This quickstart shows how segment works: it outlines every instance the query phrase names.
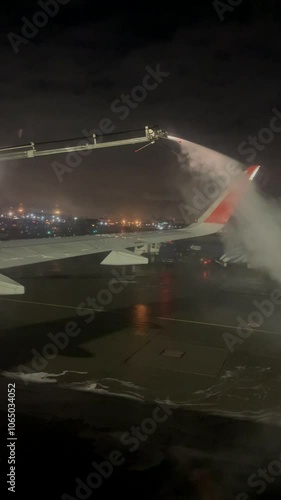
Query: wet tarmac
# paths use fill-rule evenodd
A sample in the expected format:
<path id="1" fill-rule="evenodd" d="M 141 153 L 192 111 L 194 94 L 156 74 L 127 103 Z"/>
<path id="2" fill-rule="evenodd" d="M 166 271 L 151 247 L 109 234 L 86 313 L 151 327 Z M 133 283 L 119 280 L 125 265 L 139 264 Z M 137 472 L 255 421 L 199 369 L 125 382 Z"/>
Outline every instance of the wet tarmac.
<path id="1" fill-rule="evenodd" d="M 160 263 L 121 269 L 99 266 L 100 257 L 85 257 L 7 270 L 6 274 L 27 287 L 25 296 L 0 297 L 0 327 L 1 344 L 0 361 L 1 417 L 7 419 L 7 383 L 15 384 L 19 447 L 19 469 L 24 470 L 25 457 L 36 457 L 42 465 L 31 466 L 42 482 L 46 474 L 47 463 L 58 463 L 57 453 L 63 453 L 60 488 L 33 490 L 34 498 L 42 498 L 45 491 L 54 493 L 52 498 L 80 498 L 75 491 L 75 468 L 85 463 L 75 455 L 75 467 L 69 465 L 67 456 L 85 445 L 96 456 L 103 457 L 118 439 L 119 433 L 142 421 L 159 403 L 173 409 L 173 415 L 164 429 L 153 433 L 153 446 L 143 450 L 136 460 L 130 456 L 128 468 L 139 472 L 115 480 L 138 484 L 140 470 L 147 473 L 144 484 L 152 470 L 161 477 L 167 464 L 187 461 L 193 472 L 195 456 L 208 456 L 208 474 L 213 460 L 230 461 L 236 470 L 244 453 L 240 440 L 247 442 L 246 469 L 258 463 L 249 434 L 257 433 L 256 445 L 260 450 L 261 461 L 269 454 L 273 459 L 279 445 L 281 402 L 279 387 L 281 376 L 281 304 L 278 284 L 266 279 L 260 272 L 235 267 L 225 269 L 215 264 L 203 265 L 191 260 L 174 264 Z M 226 445 L 222 440 L 215 448 L 219 455 L 210 455 L 213 441 L 220 427 L 233 435 Z M 192 498 L 191 491 L 189 496 L 165 496 L 168 486 L 159 482 L 159 490 L 149 498 Z M 63 497 L 63 485 L 70 486 L 73 481 L 72 497 Z M 26 471 L 19 481 L 22 488 L 30 488 Z M 242 469 L 235 480 L 233 491 L 240 491 Z M 191 436 L 200 432 L 205 438 L 191 441 Z M 83 498 L 98 498 L 94 487 L 88 495 Z M 110 492 L 99 488 L 100 499 Z M 53 479 L 57 474 L 57 469 L 50 465 Z M 4 440 L 7 433 L 3 423 Z M 27 444 L 30 430 L 30 449 Z M 223 494 L 215 498 L 229 498 Z M 223 487 L 221 481 L 213 481 Z"/>

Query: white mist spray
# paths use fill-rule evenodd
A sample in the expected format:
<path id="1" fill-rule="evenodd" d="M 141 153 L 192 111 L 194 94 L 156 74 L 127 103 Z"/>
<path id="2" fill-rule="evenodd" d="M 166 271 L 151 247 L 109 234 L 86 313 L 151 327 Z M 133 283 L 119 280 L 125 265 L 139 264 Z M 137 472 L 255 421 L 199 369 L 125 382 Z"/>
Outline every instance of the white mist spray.
<path id="1" fill-rule="evenodd" d="M 220 173 L 230 164 L 235 164 L 240 165 L 240 163 L 233 159 L 220 153 L 195 143 L 169 135 L 168 138 L 177 142 L 181 148 L 181 155 L 179 159 L 182 168 L 187 171 L 197 174 Z"/>
<path id="2" fill-rule="evenodd" d="M 276 202 L 267 200 L 258 192 L 254 183 L 251 183 L 245 195 L 237 207 L 235 213 L 235 220 L 236 224 L 233 235 L 237 241 L 239 241 L 244 249 L 248 262 L 254 267 L 262 269 L 268 273 L 272 279 L 281 282 L 281 229 L 280 208 Z M 230 246 L 231 240 L 225 232 L 226 246 Z"/>
<path id="3" fill-rule="evenodd" d="M 281 219 L 280 206 L 275 202 L 266 200 L 257 190 L 254 182 L 250 182 L 245 194 L 236 208 L 234 216 L 235 224 L 231 231 L 225 232 L 223 237 L 226 250 L 230 252 L 236 247 L 241 247 L 248 261 L 251 265 L 267 272 L 273 280 L 281 281 Z M 236 164 L 239 169 L 242 164 L 226 156 L 197 144 L 170 136 L 170 139 L 177 141 L 180 145 L 182 154 L 180 160 L 181 167 L 201 177 L 201 184 L 208 179 L 211 171 L 217 175 L 224 171 L 228 163 Z"/>

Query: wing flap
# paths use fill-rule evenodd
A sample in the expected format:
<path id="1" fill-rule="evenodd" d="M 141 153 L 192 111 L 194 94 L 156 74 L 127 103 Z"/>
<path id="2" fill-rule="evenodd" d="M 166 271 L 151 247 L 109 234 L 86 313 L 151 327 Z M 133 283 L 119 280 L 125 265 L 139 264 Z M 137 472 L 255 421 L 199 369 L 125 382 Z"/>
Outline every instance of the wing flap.
<path id="1" fill-rule="evenodd" d="M 25 290 L 24 286 L 23 286 L 11 279 L 4 275 L 0 274 L 0 295 L 17 295 L 24 294 Z"/>
<path id="2" fill-rule="evenodd" d="M 148 264 L 148 259 L 139 255 L 137 255 L 132 252 L 124 250 L 125 251 L 113 251 L 100 263 L 103 265 L 110 265 L 114 266 L 125 265 L 133 265 Z"/>

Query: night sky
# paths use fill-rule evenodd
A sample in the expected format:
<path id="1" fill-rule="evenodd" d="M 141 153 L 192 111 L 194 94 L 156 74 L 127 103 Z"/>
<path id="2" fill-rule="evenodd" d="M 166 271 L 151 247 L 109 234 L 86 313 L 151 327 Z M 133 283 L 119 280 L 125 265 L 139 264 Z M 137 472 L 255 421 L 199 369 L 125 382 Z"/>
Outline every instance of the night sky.
<path id="1" fill-rule="evenodd" d="M 281 6 L 278 1 L 241 1 L 240 5 L 226 9 L 221 20 L 212 2 L 186 2 L 184 12 L 175 4 L 169 9 L 160 3 L 132 4 L 132 9 L 124 8 L 120 2 L 114 5 L 84 0 L 50 2 L 58 13 L 47 17 L 46 25 L 27 38 L 23 36 L 24 18 L 30 21 L 48 0 L 17 3 L 12 0 L 1 5 L 1 146 L 83 136 L 83 130 L 97 129 L 102 119 L 109 118 L 116 132 L 157 124 L 171 133 L 215 149 L 247 163 L 247 156 L 239 153 L 238 146 L 251 135 L 256 136 L 261 128 L 268 127 L 275 108 L 281 112 Z M 59 182 L 51 164 L 55 160 L 65 163 L 63 156 L 3 163 L 0 167 L 1 205 L 12 205 L 21 201 L 27 206 L 50 208 L 56 204 L 69 213 L 88 216 L 131 214 L 141 217 L 177 215 L 177 206 L 181 202 L 180 175 L 177 157 L 158 144 L 135 155 L 133 146 L 92 153 Z M 279 131 L 251 163 L 263 165 L 264 188 L 279 197 L 281 135 Z M 158 64 L 161 71 L 168 74 L 156 88 L 147 91 L 147 97 L 130 110 L 126 118 L 112 110 L 112 103 L 142 83 L 149 67 L 155 70 Z M 12 34 L 23 37 L 15 42 Z"/>

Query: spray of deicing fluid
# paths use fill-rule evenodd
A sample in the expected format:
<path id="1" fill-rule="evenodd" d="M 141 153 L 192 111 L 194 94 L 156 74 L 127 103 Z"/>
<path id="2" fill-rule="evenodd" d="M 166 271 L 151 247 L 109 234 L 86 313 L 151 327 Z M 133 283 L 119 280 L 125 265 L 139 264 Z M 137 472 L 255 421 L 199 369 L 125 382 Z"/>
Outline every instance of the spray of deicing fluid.
<path id="1" fill-rule="evenodd" d="M 280 206 L 276 201 L 268 200 L 259 192 L 255 182 L 251 182 L 236 208 L 234 216 L 234 225 L 231 231 L 226 231 L 223 237 L 226 249 L 230 251 L 233 246 L 240 246 L 245 254 L 249 263 L 253 266 L 266 271 L 270 277 L 281 283 L 281 213 Z M 236 167 L 236 173 L 243 170 L 243 166 L 238 162 L 220 153 L 183 139 L 172 136 L 167 137 L 172 140 L 177 142 L 181 148 L 180 163 L 181 168 L 190 174 L 191 182 L 193 177 L 199 178 L 202 191 L 204 185 L 211 177 L 213 180 L 226 172 L 234 172 Z M 192 196 L 188 201 L 192 204 Z"/>

